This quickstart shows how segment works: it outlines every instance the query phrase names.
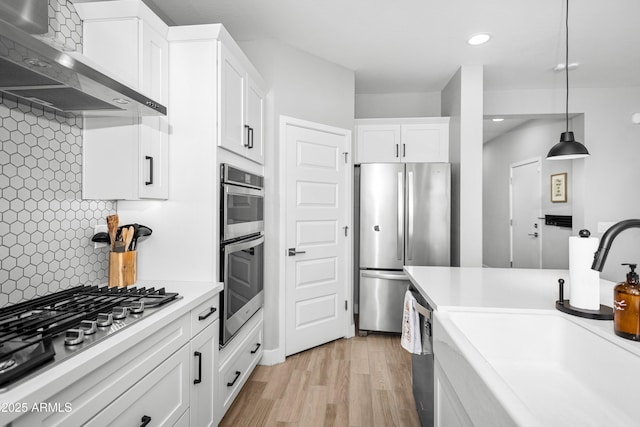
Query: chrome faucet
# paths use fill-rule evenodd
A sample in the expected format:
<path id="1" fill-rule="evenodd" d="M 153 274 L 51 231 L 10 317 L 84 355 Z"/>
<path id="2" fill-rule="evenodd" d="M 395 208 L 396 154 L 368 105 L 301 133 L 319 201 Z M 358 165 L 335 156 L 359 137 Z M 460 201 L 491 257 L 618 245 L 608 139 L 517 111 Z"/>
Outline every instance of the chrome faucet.
<path id="1" fill-rule="evenodd" d="M 597 250 L 594 254 L 594 260 L 591 268 L 598 271 L 602 271 L 612 243 L 618 234 L 623 231 L 630 228 L 640 228 L 640 219 L 627 219 L 619 222 L 610 227 L 604 234 L 601 239 Z"/>

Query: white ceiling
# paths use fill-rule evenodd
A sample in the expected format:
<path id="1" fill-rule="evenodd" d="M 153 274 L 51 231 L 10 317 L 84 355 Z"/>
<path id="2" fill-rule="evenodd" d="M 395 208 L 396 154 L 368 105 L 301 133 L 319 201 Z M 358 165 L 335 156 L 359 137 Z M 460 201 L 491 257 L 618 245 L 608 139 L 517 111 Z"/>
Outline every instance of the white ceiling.
<path id="1" fill-rule="evenodd" d="M 223 23 L 237 42 L 268 38 L 275 39 L 355 71 L 357 93 L 433 92 L 442 90 L 460 65 L 484 64 L 485 90 L 512 89 L 564 88 L 564 75 L 551 70 L 556 64 L 564 62 L 564 0 L 267 0 L 144 0 L 171 25 Z M 617 87 L 640 86 L 640 33 L 640 0 L 572 0 L 569 6 L 570 62 L 580 62 L 580 67 L 571 73 L 571 87 Z M 493 38 L 488 44 L 473 47 L 466 43 L 467 37 L 477 32 L 490 32 Z"/>

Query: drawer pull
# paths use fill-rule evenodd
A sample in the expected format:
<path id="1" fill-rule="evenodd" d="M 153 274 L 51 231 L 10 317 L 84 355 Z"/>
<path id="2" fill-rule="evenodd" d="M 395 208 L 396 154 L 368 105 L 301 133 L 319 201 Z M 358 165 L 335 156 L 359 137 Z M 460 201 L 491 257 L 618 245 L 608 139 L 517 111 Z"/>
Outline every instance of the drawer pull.
<path id="1" fill-rule="evenodd" d="M 197 384 L 201 383 L 202 379 L 202 353 L 197 351 L 193 353 L 195 357 L 198 357 L 198 378 L 194 379 L 193 384 Z"/>
<path id="2" fill-rule="evenodd" d="M 227 385 L 228 387 L 232 387 L 236 382 L 240 376 L 241 374 L 240 370 L 235 372 L 235 377 L 232 382 L 228 382 Z"/>
<path id="3" fill-rule="evenodd" d="M 257 352 L 261 346 L 261 343 L 257 343 L 256 346 L 256 348 L 249 353 L 253 354 L 257 353 Z"/>
<path id="4" fill-rule="evenodd" d="M 206 319 L 216 312 L 218 310 L 214 307 L 211 307 L 209 312 L 208 312 L 205 314 L 198 315 L 200 316 L 197 318 L 201 321 Z"/>
<path id="5" fill-rule="evenodd" d="M 150 416 L 144 415 L 141 420 L 142 424 L 141 423 L 140 427 L 144 427 L 148 425 L 150 422 L 151 421 L 151 417 Z"/>

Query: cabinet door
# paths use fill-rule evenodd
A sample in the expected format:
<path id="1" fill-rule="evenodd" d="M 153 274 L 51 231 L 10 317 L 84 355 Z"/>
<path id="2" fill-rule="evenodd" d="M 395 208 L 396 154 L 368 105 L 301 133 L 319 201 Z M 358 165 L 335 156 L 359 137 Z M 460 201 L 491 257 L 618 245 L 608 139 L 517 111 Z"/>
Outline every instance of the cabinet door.
<path id="1" fill-rule="evenodd" d="M 359 125 L 357 131 L 357 158 L 356 163 L 401 162 L 400 143 L 400 125 Z"/>
<path id="2" fill-rule="evenodd" d="M 217 382 L 217 356 L 219 321 L 216 320 L 199 334 L 191 341 L 192 372 L 191 383 L 190 419 L 191 419 L 190 425 L 195 426 L 216 426 L 220 417 L 217 404 L 213 404 L 217 397 L 215 393 Z"/>
<path id="3" fill-rule="evenodd" d="M 246 151 L 246 142 L 245 122 L 244 118 L 245 110 L 246 73 L 240 62 L 234 57 L 226 46 L 221 45 L 220 54 L 220 104 L 219 112 L 220 118 L 219 122 L 220 128 L 220 132 L 219 145 L 229 150 L 244 156 Z"/>
<path id="4" fill-rule="evenodd" d="M 412 162 L 418 163 L 427 162 L 448 162 L 449 155 L 448 150 L 448 125 L 444 124 L 409 124 L 401 126 L 401 151 L 402 161 L 407 163 Z"/>
<path id="5" fill-rule="evenodd" d="M 86 426 L 103 426 L 107 425 L 122 426 L 131 426 L 140 425 L 147 420 L 149 425 L 174 425 L 189 407 L 189 388 L 185 381 L 189 377 L 189 345 L 183 347 L 127 391 L 87 423 Z"/>
<path id="6" fill-rule="evenodd" d="M 247 78 L 247 104 L 246 113 L 247 117 L 246 124 L 249 128 L 247 151 L 247 157 L 256 162 L 262 164 L 264 163 L 264 140 L 263 136 L 264 120 L 264 92 L 249 75 Z"/>
<path id="7" fill-rule="evenodd" d="M 83 25 L 83 53 L 90 61 L 124 84 L 138 89 L 140 76 L 139 71 L 139 21 L 136 17 L 116 20 L 107 19 L 101 20 L 84 20 Z"/>
<path id="8" fill-rule="evenodd" d="M 141 33 L 140 38 L 141 42 L 140 49 L 140 65 L 139 67 L 141 84 L 139 88 L 141 91 L 155 101 L 166 104 L 168 96 L 168 71 L 169 67 L 168 56 L 169 50 L 168 43 L 163 36 L 158 33 L 145 23 L 141 21 L 140 28 Z"/>
<path id="9" fill-rule="evenodd" d="M 138 186 L 138 197 L 142 199 L 168 199 L 169 194 L 168 183 L 169 176 L 168 171 L 169 164 L 168 129 L 167 119 L 160 117 L 141 117 L 140 134 L 140 145 Z"/>

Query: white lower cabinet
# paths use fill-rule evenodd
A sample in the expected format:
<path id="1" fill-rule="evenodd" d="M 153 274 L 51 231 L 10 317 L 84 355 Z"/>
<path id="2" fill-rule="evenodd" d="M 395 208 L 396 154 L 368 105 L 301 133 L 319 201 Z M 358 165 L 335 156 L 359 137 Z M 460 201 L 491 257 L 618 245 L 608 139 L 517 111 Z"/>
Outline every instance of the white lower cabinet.
<path id="1" fill-rule="evenodd" d="M 469 418 L 453 387 L 447 378 L 439 363 L 435 362 L 434 378 L 435 386 L 435 414 L 434 425 L 437 427 L 471 427 L 474 425 Z"/>
<path id="2" fill-rule="evenodd" d="M 183 415 L 180 418 L 173 426 L 174 427 L 189 427 L 191 426 L 190 421 L 190 411 L 188 408 Z"/>
<path id="3" fill-rule="evenodd" d="M 189 387 L 185 383 L 184 379 L 189 377 L 189 370 L 190 362 L 188 346 L 184 346 L 156 368 L 87 423 L 88 427 L 109 425 L 124 426 L 150 425 L 149 426 L 171 425 L 175 424 L 189 407 Z"/>
<path id="4" fill-rule="evenodd" d="M 207 427 L 217 425 L 221 417 L 218 407 L 215 403 L 217 398 L 218 377 L 219 315 L 219 296 L 202 303 L 191 312 L 191 328 L 192 338 L 190 343 L 191 373 L 189 377 L 190 397 L 190 426 Z"/>
<path id="5" fill-rule="evenodd" d="M 217 378 L 217 363 L 219 322 L 217 319 L 212 325 L 198 335 L 191 341 L 192 375 L 192 380 L 190 381 L 191 395 L 191 425 L 201 427 L 216 426 L 219 420 L 219 412 L 214 402 L 216 398 Z"/>
<path id="6" fill-rule="evenodd" d="M 226 412 L 239 392 L 253 370 L 261 358 L 263 350 L 263 314 L 261 309 L 243 327 L 227 346 L 222 350 L 220 355 L 221 361 L 219 372 L 219 404 L 221 404 L 221 413 Z"/>
<path id="7" fill-rule="evenodd" d="M 259 310 L 240 330 L 224 349 L 219 350 L 219 296 L 216 295 L 131 347 L 118 356 L 107 360 L 99 367 L 45 401 L 52 404 L 70 405 L 73 410 L 50 413 L 29 413 L 12 422 L 12 427 L 56 426 L 66 427 L 72 425 L 105 426 L 216 426 L 235 399 L 263 355 L 263 310 Z"/>

